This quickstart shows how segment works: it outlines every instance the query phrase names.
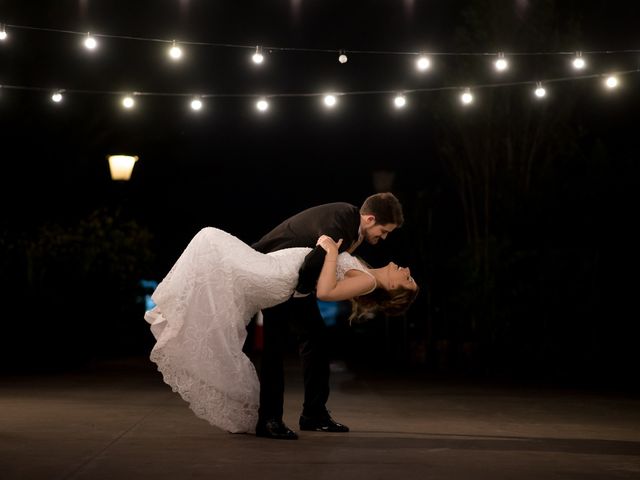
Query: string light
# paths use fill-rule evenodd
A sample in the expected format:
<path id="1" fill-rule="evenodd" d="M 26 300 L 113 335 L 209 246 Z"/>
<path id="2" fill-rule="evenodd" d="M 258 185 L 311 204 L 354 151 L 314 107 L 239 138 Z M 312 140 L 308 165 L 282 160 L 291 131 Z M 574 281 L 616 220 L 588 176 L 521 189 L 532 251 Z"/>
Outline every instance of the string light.
<path id="1" fill-rule="evenodd" d="M 337 99 L 335 95 L 331 94 L 326 94 L 328 95 L 325 95 L 323 100 L 326 107 L 331 108 L 333 108 L 337 103 Z"/>
<path id="2" fill-rule="evenodd" d="M 577 52 L 575 57 L 572 62 L 573 67 L 578 70 L 582 70 L 586 67 L 586 63 L 583 57 L 582 56 L 582 52 Z"/>
<path id="3" fill-rule="evenodd" d="M 394 99 L 394 106 L 398 109 L 404 108 L 406 105 L 406 98 L 405 96 L 401 94 L 397 94 Z"/>
<path id="4" fill-rule="evenodd" d="M 472 103 L 474 98 L 469 88 L 466 88 L 464 92 L 462 93 L 460 97 L 461 101 L 464 105 L 468 105 Z"/>
<path id="5" fill-rule="evenodd" d="M 127 109 L 131 109 L 134 107 L 135 103 L 135 102 L 132 96 L 127 95 L 127 96 L 124 97 L 121 102 L 123 107 Z"/>
<path id="6" fill-rule="evenodd" d="M 44 31 L 54 33 L 71 34 L 83 36 L 87 33 L 78 31 L 57 29 L 53 28 L 45 28 L 12 24 L 6 24 L 5 26 L 16 29 Z M 219 43 L 198 41 L 182 41 L 181 44 L 186 45 L 193 45 L 229 48 L 239 48 L 246 49 L 255 47 L 244 44 Z M 360 54 L 383 55 L 421 55 L 422 52 L 410 51 L 349 50 L 351 53 Z M 312 48 L 299 48 L 288 46 L 284 47 L 274 46 L 264 47 L 271 51 L 319 52 L 317 53 L 335 52 L 335 49 Z M 116 35 L 101 33 L 100 37 L 152 42 L 170 43 L 170 39 L 162 39 Z M 576 52 L 564 51 L 544 51 L 542 52 L 509 52 L 508 56 L 538 56 L 567 55 Z M 448 56 L 480 56 L 495 55 L 495 53 L 485 52 L 442 52 L 430 52 L 431 55 Z M 640 49 L 628 49 L 624 50 L 585 51 L 586 54 L 612 54 L 621 53 L 636 54 L 640 53 Z"/>
<path id="7" fill-rule="evenodd" d="M 259 65 L 263 63 L 264 59 L 264 57 L 259 46 L 257 46 L 255 52 L 252 57 L 252 60 L 254 63 Z"/>
<path id="8" fill-rule="evenodd" d="M 605 85 L 610 89 L 616 88 L 618 86 L 619 82 L 616 76 L 611 75 L 607 77 L 605 81 Z"/>
<path id="9" fill-rule="evenodd" d="M 98 43 L 94 37 L 92 37 L 90 33 L 87 33 L 87 36 L 84 41 L 84 46 L 89 50 L 93 50 L 97 48 L 98 44 Z"/>
<path id="10" fill-rule="evenodd" d="M 201 110 L 203 106 L 203 102 L 198 98 L 197 97 L 193 99 L 192 99 L 190 103 L 190 106 L 192 110 L 197 111 Z"/>
<path id="11" fill-rule="evenodd" d="M 178 60 L 182 57 L 183 53 L 181 47 L 177 46 L 175 40 L 172 40 L 172 45 L 168 51 L 169 56 L 174 60 Z"/>
<path id="12" fill-rule="evenodd" d="M 503 54 L 502 52 L 498 54 L 498 59 L 495 61 L 494 66 L 495 64 L 495 69 L 500 72 L 505 71 L 508 67 L 508 63 L 506 59 L 504 57 L 504 52 Z"/>
<path id="13" fill-rule="evenodd" d="M 353 91 L 343 91 L 328 95 L 322 95 L 316 92 L 298 93 L 269 93 L 267 97 L 314 97 L 323 96 L 328 103 L 335 105 L 337 101 L 337 96 L 358 95 L 394 95 L 394 107 L 396 103 L 396 98 L 400 96 L 405 97 L 406 94 L 425 93 L 430 93 L 455 90 L 459 90 L 463 87 L 455 86 L 441 86 L 439 87 L 429 87 L 404 90 L 403 95 L 391 90 Z M 459 99 L 465 104 L 473 102 L 472 89 L 478 89 L 497 88 L 524 85 L 530 85 L 532 81 L 518 81 L 514 82 L 507 82 L 477 85 L 465 88 Z M 538 99 L 546 96 L 546 90 L 541 84 L 546 83 L 555 83 L 599 78 L 603 78 L 603 74 L 589 74 L 585 75 L 545 79 L 536 83 L 535 95 Z M 637 69 L 617 72 L 606 77 L 603 84 L 611 89 L 619 86 L 619 76 L 640 73 L 640 68 Z M 70 89 L 65 89 L 57 91 L 74 94 L 126 95 L 120 91 L 105 91 Z M 256 97 L 256 94 L 244 93 L 227 94 L 223 93 L 208 93 L 197 96 L 198 98 L 221 97 L 229 98 L 250 97 Z M 10 90 L 49 91 L 51 89 L 44 87 L 2 84 L 0 88 Z M 177 96 L 184 97 L 192 94 L 177 92 L 173 93 L 143 92 L 138 91 L 134 95 L 157 96 Z M 257 108 L 262 111 L 266 110 L 269 105 L 263 96 L 256 104 Z M 127 108 L 133 107 L 134 101 L 128 94 Z"/>
<path id="14" fill-rule="evenodd" d="M 349 50 L 350 53 L 384 55 L 414 55 L 417 70 L 425 71 L 431 68 L 431 56 L 477 56 L 496 55 L 495 53 L 479 52 L 430 52 L 428 57 L 424 52 L 362 51 Z M 80 35 L 84 37 L 85 48 L 92 50 L 98 48 L 98 42 L 90 33 L 43 28 L 0 24 L 0 41 L 7 38 L 6 27 Z M 573 68 L 580 70 L 587 66 L 582 52 L 553 51 L 551 52 L 509 52 L 508 56 L 523 55 L 573 55 Z M 466 106 L 474 101 L 471 89 L 486 88 L 493 88 L 518 85 L 530 85 L 532 81 L 519 81 L 521 82 L 500 83 L 468 86 L 461 95 L 461 100 Z M 336 92 L 331 95 L 323 95 L 326 107 L 334 107 L 337 103 L 337 95 L 387 94 L 392 95 L 397 92 L 387 90 L 359 91 Z M 264 60 L 261 46 L 252 47 L 243 45 L 197 42 L 180 42 L 186 44 L 234 48 L 256 48 L 251 60 L 260 65 Z M 545 83 L 568 81 L 591 78 L 602 78 L 603 74 L 592 74 L 549 79 L 543 79 Z M 442 86 L 438 87 L 406 90 L 403 93 L 433 92 L 451 90 L 460 90 L 460 86 Z M 168 43 L 169 40 L 99 34 L 100 38 L 118 38 L 130 40 Z M 330 52 L 335 54 L 336 50 L 277 47 L 265 47 L 267 49 L 281 51 Z M 322 96 L 316 92 L 307 93 L 269 93 L 267 97 L 289 97 Z M 499 52 L 495 65 L 498 71 L 505 71 L 509 66 L 504 52 Z M 182 50 L 173 39 L 168 53 L 174 60 L 182 57 Z M 122 92 L 65 89 L 65 93 L 95 93 L 124 95 Z M 247 92 L 237 94 L 204 94 L 203 97 L 257 97 Z M 639 54 L 640 50 L 619 50 L 617 51 L 589 51 L 584 54 L 603 54 L 628 53 Z M 619 79 L 612 74 L 604 80 L 606 88 L 614 89 L 619 85 Z M 407 104 L 404 94 L 395 94 L 393 99 L 395 108 L 402 108 Z M 192 95 L 187 93 L 168 93 L 136 92 L 137 95 L 170 96 L 181 96 Z M 50 90 L 44 87 L 28 87 L 17 85 L 4 85 L 3 88 L 29 90 Z M 540 99 L 547 94 L 542 82 L 538 82 L 533 94 Z M 270 107 L 265 97 L 255 103 L 259 111 L 265 111 Z M 123 100 L 124 108 L 132 108 L 136 102 L 130 96 Z M 338 61 L 345 64 L 348 60 L 346 50 L 340 50 Z M 640 72 L 640 67 L 633 70 L 616 72 L 618 76 Z M 61 97 L 55 96 L 62 101 L 62 91 L 56 91 Z"/>
<path id="15" fill-rule="evenodd" d="M 256 103 L 256 108 L 261 112 L 265 112 L 267 111 L 269 107 L 269 103 L 266 99 L 262 98 L 263 99 L 259 99 Z"/>
<path id="16" fill-rule="evenodd" d="M 63 97 L 62 92 L 60 91 L 55 91 L 51 96 L 51 100 L 55 103 L 59 103 L 62 101 Z"/>
<path id="17" fill-rule="evenodd" d="M 431 61 L 430 58 L 424 55 L 420 55 L 416 61 L 416 68 L 420 71 L 425 71 L 429 69 L 431 65 Z"/>
<path id="18" fill-rule="evenodd" d="M 531 81 L 520 81 L 518 82 L 500 83 L 477 85 L 470 87 L 466 87 L 460 96 L 460 100 L 464 105 L 468 105 L 474 101 L 472 89 L 481 89 L 523 85 L 530 85 Z M 461 87 L 449 86 L 442 87 L 421 88 L 405 90 L 403 94 L 395 93 L 393 100 L 395 109 L 403 108 L 406 104 L 406 93 L 422 93 L 457 90 Z M 337 95 L 370 95 L 393 94 L 393 91 L 380 90 L 376 91 L 347 91 L 323 96 L 327 108 L 337 105 Z M 623 75 L 636 74 L 640 73 L 640 69 L 619 72 L 615 75 L 611 74 L 603 80 L 603 85 L 611 90 L 619 85 L 619 77 Z M 591 74 L 587 75 L 548 79 L 544 81 L 548 83 L 556 83 L 566 81 L 574 81 L 578 79 L 604 78 L 603 74 Z M 88 94 L 125 95 L 121 92 L 113 91 L 78 90 L 74 89 L 57 90 L 57 92 Z M 317 93 L 270 93 L 268 97 L 316 97 L 321 95 Z M 39 91 L 49 90 L 44 87 L 9 85 L 0 85 L 0 88 L 7 89 Z M 211 93 L 193 98 L 210 97 L 255 97 L 255 95 L 242 93 L 230 94 Z M 185 96 L 190 94 L 182 93 L 135 92 L 134 95 L 157 96 Z M 543 81 L 538 81 L 534 94 L 536 98 L 540 99 L 546 96 L 546 90 L 542 85 Z M 269 102 L 263 97 L 256 102 L 256 108 L 263 113 L 269 108 Z M 135 103 L 131 95 L 122 98 L 122 106 L 128 109 L 133 108 Z"/>

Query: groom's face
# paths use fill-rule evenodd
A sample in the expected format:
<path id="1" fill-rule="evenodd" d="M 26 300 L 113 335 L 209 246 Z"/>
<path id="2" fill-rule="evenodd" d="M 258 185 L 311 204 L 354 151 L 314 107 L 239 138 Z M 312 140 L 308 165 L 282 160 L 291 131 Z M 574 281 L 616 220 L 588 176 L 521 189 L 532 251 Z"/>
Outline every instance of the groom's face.
<path id="1" fill-rule="evenodd" d="M 385 240 L 388 234 L 397 228 L 397 225 L 392 223 L 386 224 L 377 224 L 375 221 L 375 217 L 373 215 L 365 217 L 362 230 L 365 239 L 369 244 L 373 245 L 377 244 L 381 240 Z"/>

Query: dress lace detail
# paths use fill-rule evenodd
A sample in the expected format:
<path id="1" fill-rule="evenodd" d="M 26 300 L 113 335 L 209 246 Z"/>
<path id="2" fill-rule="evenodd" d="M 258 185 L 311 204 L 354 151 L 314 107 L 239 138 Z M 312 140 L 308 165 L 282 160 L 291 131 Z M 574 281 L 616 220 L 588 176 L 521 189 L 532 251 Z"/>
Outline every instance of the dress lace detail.
<path id="1" fill-rule="evenodd" d="M 374 281 L 374 285 L 372 289 L 362 295 L 370 293 L 375 289 L 377 285 L 375 278 L 362 263 L 359 259 L 346 252 L 338 254 L 338 259 L 336 272 L 336 276 L 338 280 L 344 279 L 346 272 L 350 270 L 358 270 L 363 272 L 367 274 L 372 277 Z"/>
<path id="2" fill-rule="evenodd" d="M 292 294 L 297 283 L 298 271 L 310 249 L 305 247 L 285 249 L 265 254 L 256 251 L 236 237 L 219 229 L 207 227 L 197 233 L 151 296 L 156 306 L 144 314 L 156 341 L 149 358 L 157 364 L 165 382 L 186 401 L 197 416 L 220 428 L 234 433 L 253 432 L 257 421 L 259 401 L 259 380 L 253 363 L 242 351 L 247 334 L 246 326 L 258 311 L 286 301 Z M 337 265 L 339 278 L 343 278 L 346 271 L 353 268 L 366 271 L 360 262 L 349 254 L 340 254 Z"/>

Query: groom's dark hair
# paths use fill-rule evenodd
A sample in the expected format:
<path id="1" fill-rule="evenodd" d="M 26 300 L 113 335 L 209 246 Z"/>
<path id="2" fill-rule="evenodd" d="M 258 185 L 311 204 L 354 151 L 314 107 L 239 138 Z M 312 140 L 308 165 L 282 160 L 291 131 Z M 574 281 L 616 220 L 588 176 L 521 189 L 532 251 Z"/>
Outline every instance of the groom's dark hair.
<path id="1" fill-rule="evenodd" d="M 404 221 L 402 207 L 398 199 L 391 192 L 384 192 L 372 195 L 366 198 L 360 209 L 360 215 L 374 215 L 376 218 L 376 224 L 386 225 L 391 223 L 401 227 Z"/>

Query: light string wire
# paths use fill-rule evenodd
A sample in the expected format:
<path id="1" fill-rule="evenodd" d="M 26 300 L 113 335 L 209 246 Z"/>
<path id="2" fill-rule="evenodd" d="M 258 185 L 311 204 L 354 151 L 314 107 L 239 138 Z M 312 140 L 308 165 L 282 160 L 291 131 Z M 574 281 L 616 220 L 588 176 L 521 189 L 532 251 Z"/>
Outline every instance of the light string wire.
<path id="1" fill-rule="evenodd" d="M 449 52 L 427 51 L 396 51 L 374 50 L 352 50 L 341 48 L 330 49 L 326 48 L 287 47 L 262 45 L 263 50 L 276 51 L 334 53 L 368 54 L 379 55 L 409 55 L 413 56 L 420 55 L 445 56 L 534 56 L 557 55 L 575 55 L 576 51 L 509 52 L 505 51 L 487 52 Z M 124 35 L 105 34 L 99 33 L 22 25 L 12 24 L 1 24 L 6 28 L 42 31 L 67 34 L 81 36 L 85 36 L 89 33 L 96 38 L 107 38 L 171 44 L 176 43 L 183 45 L 208 46 L 224 48 L 255 49 L 256 45 L 224 43 L 152 38 Z M 621 50 L 600 50 L 578 51 L 584 55 L 635 53 L 640 53 L 640 49 L 623 49 Z"/>
<path id="2" fill-rule="evenodd" d="M 325 96 L 328 92 L 274 93 L 202 93 L 131 91 L 95 90 L 4 84 L 0 84 L 0 88 L 18 90 L 68 93 L 79 94 L 152 96 L 165 97 L 232 98 L 268 98 L 301 97 L 316 97 Z M 402 89 L 374 90 L 331 91 L 332 96 L 408 94 L 458 90 L 474 90 L 525 85 L 535 85 L 556 83 L 577 80 L 600 78 L 610 75 L 622 76 L 640 72 L 640 58 L 636 69 L 613 72 L 599 73 L 542 79 L 492 83 L 476 85 L 462 85 Z M 333 53 L 373 54 L 384 55 L 476 56 L 559 55 L 577 55 L 640 53 L 640 49 L 575 51 L 518 52 L 424 52 L 332 49 L 321 49 L 290 47 L 262 46 L 262 50 Z M 160 43 L 247 49 L 254 50 L 257 46 L 225 43 L 182 41 L 121 35 L 105 34 L 11 24 L 0 24 L 4 28 L 34 30 L 82 36 L 91 35 L 98 38 L 109 38 Z"/>
<path id="3" fill-rule="evenodd" d="M 325 96 L 327 92 L 277 93 L 208 93 L 198 94 L 179 92 L 122 91 L 52 88 L 48 87 L 0 84 L 0 88 L 17 90 L 50 92 L 55 91 L 62 93 L 114 95 L 120 96 L 124 95 L 170 97 L 179 97 L 218 98 L 273 98 L 296 97 L 318 97 Z M 601 78 L 611 75 L 620 76 L 629 75 L 640 72 L 640 68 L 636 69 L 616 72 L 600 73 L 543 79 L 534 81 L 528 80 L 511 82 L 491 83 L 486 84 L 431 87 L 406 89 L 380 90 L 372 90 L 332 91 L 331 94 L 336 96 L 400 94 L 422 93 L 444 91 L 461 91 L 467 89 L 475 90 L 526 85 L 548 84 L 568 81 Z"/>

